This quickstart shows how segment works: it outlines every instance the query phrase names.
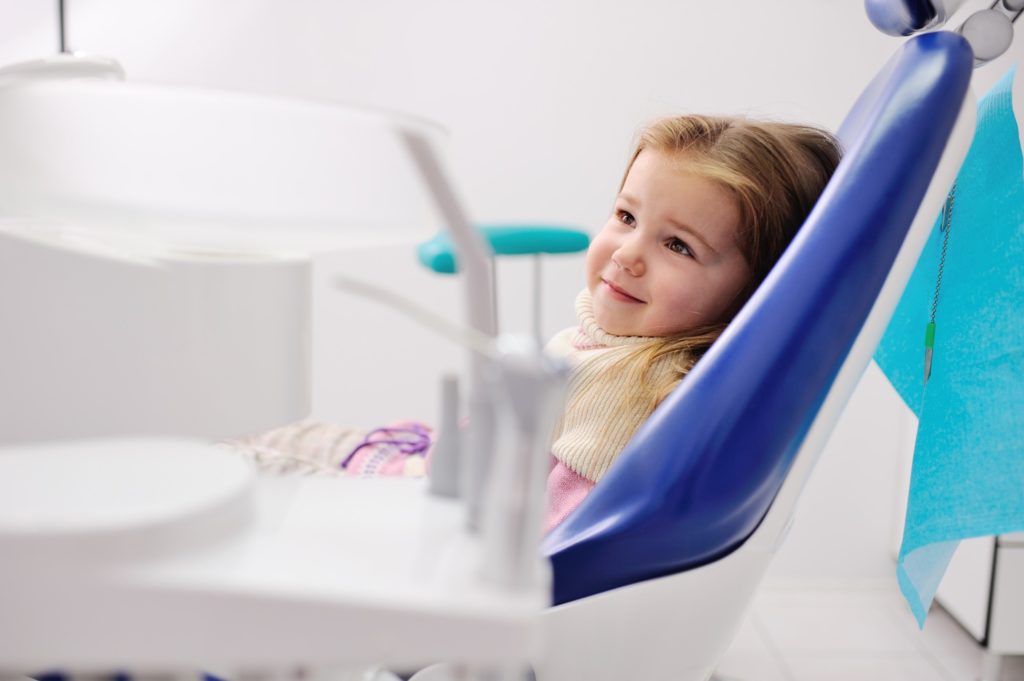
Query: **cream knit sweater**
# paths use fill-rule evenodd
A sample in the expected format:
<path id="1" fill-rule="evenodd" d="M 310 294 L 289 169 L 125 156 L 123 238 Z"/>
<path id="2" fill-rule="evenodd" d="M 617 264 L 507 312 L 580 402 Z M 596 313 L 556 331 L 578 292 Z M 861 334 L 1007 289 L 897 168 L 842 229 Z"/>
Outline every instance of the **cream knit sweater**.
<path id="1" fill-rule="evenodd" d="M 643 367 L 636 361 L 621 361 L 633 347 L 654 340 L 648 337 L 612 335 L 600 328 L 594 319 L 591 296 L 585 288 L 576 299 L 576 311 L 580 326 L 563 330 L 548 342 L 547 349 L 553 354 L 567 358 L 573 366 L 563 416 L 554 430 L 553 456 L 570 470 L 595 483 L 601 479 L 635 432 L 651 413 L 649 406 L 633 398 L 643 379 Z M 671 356 L 658 359 L 646 375 L 647 382 L 658 382 L 673 372 L 673 363 Z"/>

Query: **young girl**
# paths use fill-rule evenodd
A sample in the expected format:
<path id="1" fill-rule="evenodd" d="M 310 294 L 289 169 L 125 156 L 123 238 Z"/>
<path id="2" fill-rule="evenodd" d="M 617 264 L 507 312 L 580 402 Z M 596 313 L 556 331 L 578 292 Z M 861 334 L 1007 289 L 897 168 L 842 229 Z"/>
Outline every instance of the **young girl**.
<path id="1" fill-rule="evenodd" d="M 722 117 L 684 116 L 661 120 L 644 131 L 628 165 L 610 218 L 591 243 L 586 259 L 586 287 L 575 300 L 579 325 L 557 334 L 547 346 L 550 352 L 568 357 L 574 366 L 565 409 L 553 438 L 547 530 L 559 524 L 600 480 L 633 434 L 715 340 L 777 260 L 813 206 L 841 156 L 836 141 L 825 131 L 805 126 Z M 370 475 L 424 475 L 423 456 L 430 445 L 430 430 L 422 424 L 400 423 L 367 434 L 323 424 L 300 423 L 234 443 L 265 468 L 282 472 Z"/>
<path id="2" fill-rule="evenodd" d="M 838 163 L 840 152 L 837 141 L 825 131 L 805 126 L 724 117 L 684 116 L 660 120 L 644 131 L 628 165 L 609 220 L 591 242 L 586 261 L 586 287 L 575 300 L 579 325 L 557 334 L 547 346 L 550 352 L 568 357 L 574 366 L 564 413 L 554 435 L 552 467 L 549 477 L 547 531 L 561 523 L 605 474 L 633 434 L 704 353 L 768 273 L 810 211 Z"/>

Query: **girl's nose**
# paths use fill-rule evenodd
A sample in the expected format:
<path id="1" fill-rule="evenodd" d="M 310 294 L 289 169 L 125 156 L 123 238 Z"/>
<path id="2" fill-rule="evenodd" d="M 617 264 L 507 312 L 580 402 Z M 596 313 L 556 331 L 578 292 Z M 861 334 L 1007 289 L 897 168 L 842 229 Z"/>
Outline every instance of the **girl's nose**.
<path id="1" fill-rule="evenodd" d="M 626 238 L 612 254 L 612 260 L 617 266 L 633 276 L 642 276 L 645 270 L 642 246 L 639 239 L 632 235 Z"/>

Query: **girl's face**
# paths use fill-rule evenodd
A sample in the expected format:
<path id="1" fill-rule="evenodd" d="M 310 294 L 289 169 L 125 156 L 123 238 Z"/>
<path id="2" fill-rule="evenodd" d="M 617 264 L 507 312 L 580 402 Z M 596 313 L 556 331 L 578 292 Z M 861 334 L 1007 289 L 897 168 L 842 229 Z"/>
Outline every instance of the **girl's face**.
<path id="1" fill-rule="evenodd" d="M 723 320 L 753 275 L 736 241 L 741 217 L 734 201 L 726 191 L 709 180 L 686 171 L 685 157 L 646 148 L 637 156 L 616 199 L 612 216 L 590 244 L 586 260 L 587 285 L 592 296 L 595 318 L 600 327 L 613 335 L 666 337 Z"/>

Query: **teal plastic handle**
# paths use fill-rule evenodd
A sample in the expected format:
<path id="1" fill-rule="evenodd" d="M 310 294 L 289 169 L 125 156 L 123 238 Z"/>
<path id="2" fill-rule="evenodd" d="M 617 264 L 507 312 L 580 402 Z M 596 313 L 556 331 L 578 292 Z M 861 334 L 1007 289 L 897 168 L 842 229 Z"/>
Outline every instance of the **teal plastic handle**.
<path id="1" fill-rule="evenodd" d="M 570 253 L 574 253 L 586 250 L 590 241 L 589 236 L 585 231 L 570 227 L 546 225 L 503 224 L 501 225 L 482 225 L 477 228 L 488 243 L 496 256 Z M 437 273 L 450 274 L 457 272 L 454 250 L 447 232 L 442 232 L 417 247 L 417 255 L 421 264 Z"/>

